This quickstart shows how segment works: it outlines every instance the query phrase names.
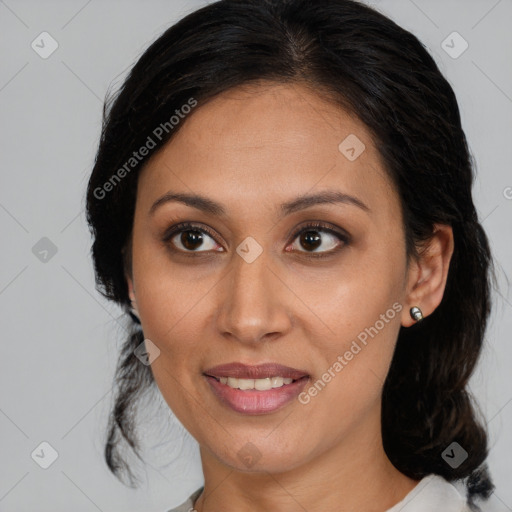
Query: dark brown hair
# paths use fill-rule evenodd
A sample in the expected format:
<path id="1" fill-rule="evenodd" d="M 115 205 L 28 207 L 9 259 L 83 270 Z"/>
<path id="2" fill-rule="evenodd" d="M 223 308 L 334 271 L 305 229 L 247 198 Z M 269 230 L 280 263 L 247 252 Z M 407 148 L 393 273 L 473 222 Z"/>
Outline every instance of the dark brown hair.
<path id="1" fill-rule="evenodd" d="M 173 126 L 168 119 L 193 97 L 200 108 L 207 100 L 235 86 L 265 80 L 281 83 L 303 83 L 359 118 L 368 127 L 387 170 L 401 198 L 408 255 L 414 257 L 421 242 L 431 238 L 434 223 L 449 224 L 453 229 L 455 246 L 443 299 L 438 308 L 421 322 L 409 328 L 401 328 L 382 398 L 382 433 L 386 454 L 399 471 L 417 480 L 434 472 L 450 481 L 466 478 L 469 496 L 488 497 L 493 488 L 485 463 L 488 451 L 486 430 L 479 420 L 466 385 L 480 356 L 490 308 L 490 279 L 494 276 L 488 239 L 478 219 L 472 198 L 474 171 L 454 92 L 419 39 L 370 7 L 351 0 L 221 0 L 193 12 L 168 29 L 142 55 L 116 95 L 106 102 L 100 143 L 87 192 L 87 216 L 94 239 L 92 250 L 98 288 L 103 295 L 123 306 L 129 315 L 129 303 L 122 250 L 130 238 L 134 213 L 138 173 L 151 156 L 176 134 L 186 119 Z M 141 364 L 132 352 L 145 339 L 133 316 L 133 330 L 123 346 L 116 377 L 118 390 L 110 420 L 105 455 L 108 466 L 117 475 L 132 475 L 117 446 L 122 439 L 138 452 L 133 413 L 137 398 L 154 383 L 150 367 Z M 440 455 L 454 441 L 465 449 L 469 457 L 454 469 Z M 134 151 L 146 144 L 150 136 L 155 144 L 149 155 L 130 168 L 125 167 Z M 124 166 L 123 179 L 111 179 Z"/>

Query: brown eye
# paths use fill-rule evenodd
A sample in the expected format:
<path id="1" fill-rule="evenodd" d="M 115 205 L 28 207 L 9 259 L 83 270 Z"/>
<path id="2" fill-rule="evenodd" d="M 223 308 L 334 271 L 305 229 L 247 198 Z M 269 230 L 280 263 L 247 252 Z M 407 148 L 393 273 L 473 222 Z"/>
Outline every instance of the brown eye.
<path id="1" fill-rule="evenodd" d="M 304 231 L 300 236 L 300 242 L 305 249 L 314 251 L 320 246 L 322 241 L 322 237 L 318 233 L 318 231 Z"/>
<path id="2" fill-rule="evenodd" d="M 349 243 L 349 236 L 330 227 L 322 223 L 317 222 L 306 226 L 296 232 L 293 238 L 298 240 L 287 251 L 296 251 L 300 253 L 317 257 L 328 256 L 334 253 L 343 246 Z"/>
<path id="3" fill-rule="evenodd" d="M 183 247 L 189 250 L 193 251 L 201 246 L 203 242 L 203 237 L 201 232 L 196 230 L 190 230 L 186 231 L 182 231 L 180 235 L 179 240 Z"/>
<path id="4" fill-rule="evenodd" d="M 206 233 L 196 229 L 191 230 L 186 230 L 179 232 L 173 237 L 170 240 L 179 250 L 194 252 L 201 252 L 215 249 L 216 245 L 215 241 Z M 173 238 L 177 242 L 172 242 Z"/>
<path id="5" fill-rule="evenodd" d="M 218 249 L 219 245 L 215 241 L 212 234 L 210 234 L 206 228 L 184 223 L 174 226 L 167 232 L 163 239 L 164 242 L 171 245 L 172 249 L 178 252 L 191 253 L 202 253 Z"/>

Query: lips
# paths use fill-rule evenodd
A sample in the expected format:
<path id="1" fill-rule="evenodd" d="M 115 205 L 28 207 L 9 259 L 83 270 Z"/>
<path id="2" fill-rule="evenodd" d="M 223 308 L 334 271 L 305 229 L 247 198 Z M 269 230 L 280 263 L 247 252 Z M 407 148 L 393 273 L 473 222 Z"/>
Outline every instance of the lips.
<path id="1" fill-rule="evenodd" d="M 293 368 L 275 363 L 268 363 L 257 365 L 247 365 L 237 362 L 215 366 L 204 371 L 204 375 L 214 377 L 218 379 L 222 377 L 230 377 L 242 379 L 262 379 L 276 377 L 290 378 L 296 380 L 308 376 L 308 373 L 302 370 Z"/>

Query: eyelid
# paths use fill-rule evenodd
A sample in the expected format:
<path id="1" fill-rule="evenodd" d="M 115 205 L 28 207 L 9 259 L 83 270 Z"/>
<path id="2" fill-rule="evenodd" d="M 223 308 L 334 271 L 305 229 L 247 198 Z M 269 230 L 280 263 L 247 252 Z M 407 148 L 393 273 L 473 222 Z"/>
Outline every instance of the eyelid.
<path id="1" fill-rule="evenodd" d="M 205 225 L 199 223 L 189 222 L 180 222 L 172 226 L 166 230 L 162 238 L 163 243 L 168 243 L 175 235 L 185 231 L 197 231 L 205 233 L 217 243 L 216 237 L 217 235 L 209 228 Z M 196 253 L 207 252 L 209 251 L 183 251 L 176 249 L 178 251 L 182 253 L 186 253 L 191 254 Z"/>
<path id="2" fill-rule="evenodd" d="M 349 234 L 344 230 L 324 221 L 309 221 L 302 225 L 297 228 L 290 236 L 293 241 L 300 234 L 305 231 L 310 230 L 314 230 L 323 231 L 338 237 L 346 243 L 350 242 L 351 238 Z"/>

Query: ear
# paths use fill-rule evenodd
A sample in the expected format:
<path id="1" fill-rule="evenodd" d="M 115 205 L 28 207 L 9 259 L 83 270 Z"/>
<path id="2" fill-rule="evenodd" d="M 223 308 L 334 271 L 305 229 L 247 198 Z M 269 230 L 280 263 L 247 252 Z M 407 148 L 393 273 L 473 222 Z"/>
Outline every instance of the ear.
<path id="1" fill-rule="evenodd" d="M 131 311 L 140 321 L 137 305 L 135 293 L 135 287 L 133 282 L 132 273 L 132 261 L 131 257 L 132 251 L 132 236 L 131 234 L 126 244 L 121 251 L 123 257 L 124 273 L 128 288 L 128 292 L 129 298 L 131 302 Z"/>
<path id="2" fill-rule="evenodd" d="M 128 274 L 125 274 L 126 279 L 128 287 L 128 292 L 130 300 L 131 300 L 132 312 L 138 319 L 139 317 L 139 313 L 138 311 L 133 280 Z"/>
<path id="3" fill-rule="evenodd" d="M 438 307 L 442 300 L 446 284 L 449 267 L 454 248 L 453 230 L 450 225 L 435 224 L 433 236 L 420 249 L 420 254 L 418 258 L 412 261 L 408 273 L 408 277 L 406 297 L 406 306 L 402 314 L 402 325 L 407 328 L 417 322 L 411 318 L 410 308 L 416 306 L 420 308 L 424 317 L 428 316 Z"/>

